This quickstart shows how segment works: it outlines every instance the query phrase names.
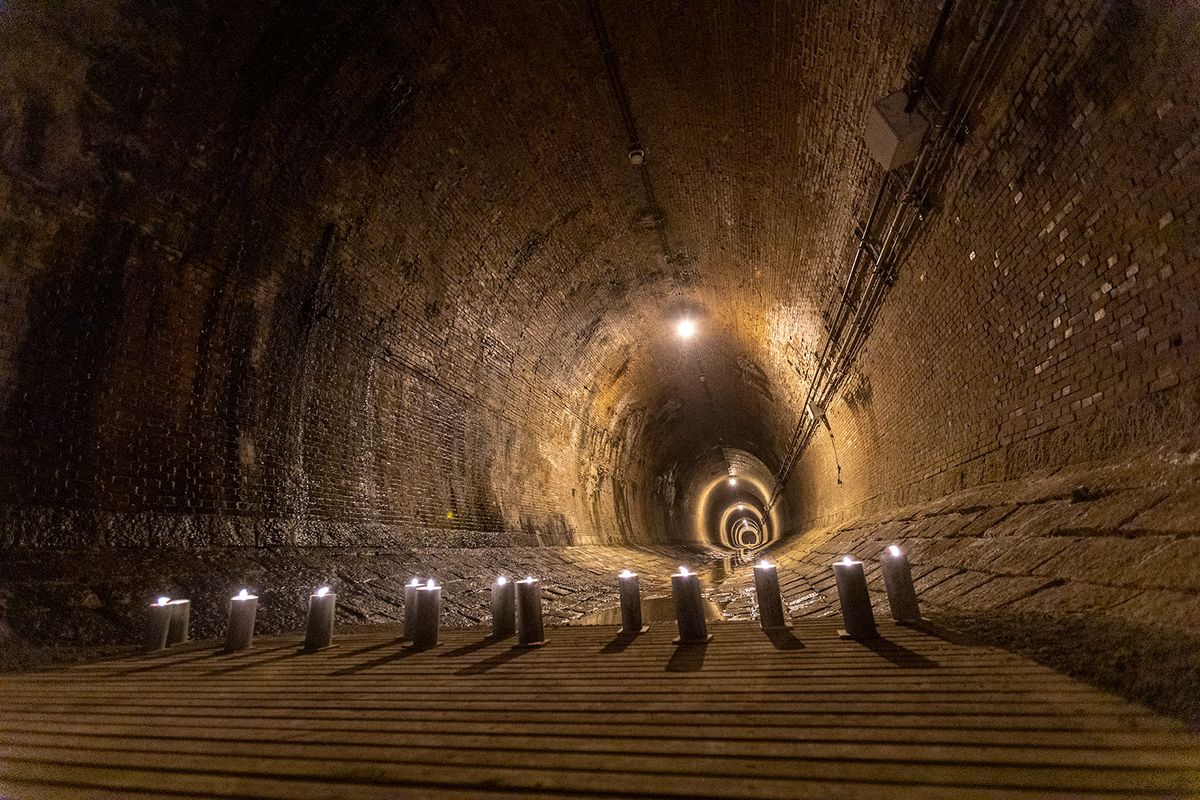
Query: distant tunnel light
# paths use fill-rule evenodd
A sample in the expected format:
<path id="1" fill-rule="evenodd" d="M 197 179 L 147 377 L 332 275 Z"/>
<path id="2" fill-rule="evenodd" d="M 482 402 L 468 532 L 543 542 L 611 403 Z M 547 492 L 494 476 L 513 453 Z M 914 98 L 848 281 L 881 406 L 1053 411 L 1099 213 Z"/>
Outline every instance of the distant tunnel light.
<path id="1" fill-rule="evenodd" d="M 734 486 L 736 486 L 737 480 L 735 477 L 730 477 L 729 480 L 729 485 Z"/>
<path id="2" fill-rule="evenodd" d="M 685 319 L 678 323 L 677 330 L 678 335 L 683 338 L 690 338 L 695 332 L 695 324 L 692 320 Z"/>

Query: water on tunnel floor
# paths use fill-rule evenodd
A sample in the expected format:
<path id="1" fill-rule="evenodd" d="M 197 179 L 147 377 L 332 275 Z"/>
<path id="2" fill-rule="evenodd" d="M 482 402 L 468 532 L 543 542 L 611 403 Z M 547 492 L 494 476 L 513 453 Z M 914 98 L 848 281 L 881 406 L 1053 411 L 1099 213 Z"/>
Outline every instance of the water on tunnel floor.
<path id="1" fill-rule="evenodd" d="M 676 618 L 674 601 L 673 597 L 643 598 L 641 603 L 643 623 L 674 623 Z M 620 606 L 589 613 L 588 614 L 566 624 L 573 625 L 604 626 L 611 625 L 620 626 L 622 622 Z M 724 616 L 721 607 L 704 598 L 705 618 L 708 622 L 724 620 Z"/>
<path id="2" fill-rule="evenodd" d="M 755 554 L 751 549 L 732 554 L 722 555 L 698 567 L 689 567 L 699 574 L 702 586 L 706 589 L 716 588 L 743 568 L 755 561 Z M 645 622 L 671 623 L 675 621 L 674 598 L 670 596 L 642 597 L 642 614 Z M 621 612 L 618 604 L 587 614 L 565 624 L 574 625 L 593 625 L 600 626 L 621 624 Z M 705 616 L 707 621 L 720 621 L 725 619 L 724 605 L 705 598 Z"/>

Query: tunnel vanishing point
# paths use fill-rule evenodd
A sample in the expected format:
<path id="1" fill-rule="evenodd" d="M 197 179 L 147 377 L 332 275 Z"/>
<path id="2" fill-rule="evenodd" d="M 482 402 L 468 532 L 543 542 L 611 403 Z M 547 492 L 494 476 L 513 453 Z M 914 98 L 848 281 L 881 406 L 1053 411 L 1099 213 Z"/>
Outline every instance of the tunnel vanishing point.
<path id="1" fill-rule="evenodd" d="M 228 596 L 246 585 L 260 592 L 262 631 L 296 631 L 309 590 L 328 582 L 339 592 L 339 624 L 397 621 L 396 588 L 415 573 L 462 584 L 447 594 L 446 626 L 486 623 L 485 592 L 497 570 L 542 575 L 553 621 L 569 622 L 615 604 L 615 573 L 627 565 L 719 564 L 705 588 L 729 620 L 749 619 L 741 560 L 765 553 L 804 573 L 813 591 L 786 599 L 793 615 L 838 613 L 822 581 L 835 558 L 906 546 L 927 614 L 945 626 L 1022 652 L 1195 724 L 1200 704 L 1200 6 L 1151 0 L 856 0 L 743 3 L 604 0 L 259 2 L 147 0 L 0 1 L 0 646 L 7 668 L 26 668 L 73 648 L 136 643 L 145 605 L 161 593 L 193 599 L 196 636 L 218 637 Z"/>

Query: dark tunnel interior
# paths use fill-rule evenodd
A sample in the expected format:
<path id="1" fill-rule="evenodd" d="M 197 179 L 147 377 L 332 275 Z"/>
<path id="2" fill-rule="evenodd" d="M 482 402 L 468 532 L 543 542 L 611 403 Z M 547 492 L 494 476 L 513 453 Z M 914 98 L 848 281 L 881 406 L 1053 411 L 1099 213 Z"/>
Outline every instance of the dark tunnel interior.
<path id="1" fill-rule="evenodd" d="M 922 578 L 922 602 L 940 619 L 1194 720 L 1200 712 L 1193 659 L 1200 637 L 1200 13 L 1195 6 L 1138 0 L 938 3 L 933 0 L 745 3 L 602 0 L 481 3 L 104 0 L 0 3 L 0 635 L 9 667 L 27 664 L 37 649 L 128 643 L 144 604 L 162 592 L 220 599 L 245 584 L 262 590 L 265 629 L 296 630 L 300 611 L 273 612 L 320 581 L 334 583 L 354 624 L 396 621 L 395 589 L 412 574 L 452 574 L 486 587 L 495 568 L 544 573 L 577 601 L 559 622 L 597 611 L 608 575 L 639 558 L 728 564 L 710 586 L 727 619 L 738 619 L 737 565 L 785 555 L 823 575 L 837 557 L 904 541 Z M 869 127 L 876 116 L 899 143 L 883 160 Z M 463 627 L 487 618 L 466 599 L 446 623 Z M 197 635 L 217 635 L 222 620 L 197 611 Z M 875 105 L 896 95 L 902 115 L 887 122 Z"/>

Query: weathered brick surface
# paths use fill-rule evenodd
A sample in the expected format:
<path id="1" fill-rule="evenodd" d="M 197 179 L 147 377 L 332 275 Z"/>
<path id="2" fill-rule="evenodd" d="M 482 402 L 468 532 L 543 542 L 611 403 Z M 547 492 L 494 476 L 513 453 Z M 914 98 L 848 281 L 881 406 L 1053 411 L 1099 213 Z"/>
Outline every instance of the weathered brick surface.
<path id="1" fill-rule="evenodd" d="M 658 541 L 695 535 L 680 510 L 711 477 L 700 464 L 715 447 L 746 447 L 771 470 L 777 463 L 821 338 L 821 308 L 837 290 L 847 230 L 875 168 L 857 136 L 869 104 L 903 81 L 905 62 L 930 31 L 937 10 L 925 2 L 786 3 L 768 14 L 751 5 L 603 4 L 662 208 L 648 208 L 585 4 L 367 3 L 102 3 L 11 3 L 0 23 L 0 84 L 7 100 L 0 122 L 0 502 L 8 507 L 8 540 L 52 544 L 329 544 L 374 525 L 376 540 L 441 541 L 471 532 L 543 542 Z M 96 514 L 83 527 L 38 531 L 46 508 Z M 684 311 L 700 321 L 702 335 L 682 349 L 670 329 Z"/>
<path id="2" fill-rule="evenodd" d="M 934 613 L 995 612 L 1067 616 L 1096 612 L 1134 624 L 1152 624 L 1163 630 L 1200 632 L 1200 617 L 1186 612 L 1200 599 L 1200 537 L 1169 535 L 1144 528 L 1132 534 L 1121 521 L 1143 516 L 1162 506 L 1168 487 L 1176 487 L 1182 496 L 1200 492 L 1200 468 L 1146 456 L 1118 468 L 1107 462 L 1075 466 L 1055 480 L 1050 475 L 1001 482 L 956 493 L 905 510 L 906 526 L 900 529 L 887 513 L 855 519 L 829 529 L 814 530 L 779 545 L 770 554 L 789 570 L 794 570 L 820 592 L 836 612 L 831 564 L 846 553 L 865 561 L 868 575 L 878 577 L 878 554 L 887 544 L 898 543 L 909 557 L 919 598 Z M 876 601 L 882 603 L 884 586 L 868 577 Z M 1200 522 L 1193 517 L 1172 517 L 1183 529 Z M 974 528 L 974 519 L 998 519 L 991 527 Z M 1144 488 L 1103 494 L 1115 486 L 1126 487 L 1140 483 Z M 968 501 L 978 510 L 966 515 L 955 512 Z M 1014 511 L 1008 501 L 1016 496 L 1024 500 Z"/>
<path id="3" fill-rule="evenodd" d="M 800 413 L 860 222 L 880 176 L 858 135 L 869 104 L 902 85 L 910 52 L 926 41 L 937 11 L 928 1 L 735 4 L 603 4 L 661 209 L 649 208 L 584 4 L 136 3 L 9 3 L 0 26 L 0 546 L 27 548 L 508 547 L 676 542 L 700 537 L 701 491 L 732 468 L 766 473 L 718 500 L 764 496 Z M 946 601 L 984 591 L 996 577 L 1065 580 L 1029 594 L 1074 603 L 1073 553 L 1091 585 L 1139 598 L 1142 590 L 1190 592 L 1195 572 L 1153 567 L 1160 553 L 1191 553 L 1158 537 L 1200 534 L 1189 463 L 1196 461 L 1200 348 L 1200 84 L 1192 4 L 1035 2 L 979 105 L 852 377 L 828 412 L 843 473 L 838 484 L 828 436 L 813 438 L 772 521 L 777 533 L 797 533 L 806 592 L 828 593 L 827 557 L 912 540 L 924 586 Z M 685 312 L 698 320 L 698 337 L 681 344 L 671 326 Z M 1132 452 L 1156 455 L 1146 473 L 1119 468 Z"/>
<path id="4" fill-rule="evenodd" d="M 696 554 L 668 547 L 631 549 L 599 546 L 477 547 L 462 548 L 219 548 L 184 551 L 111 548 L 91 553 L 74 550 L 9 550 L 5 572 L 0 575 L 0 618 L 5 648 L 11 632 L 21 641 L 39 644 L 138 644 L 146 605 L 162 594 L 192 600 L 192 631 L 195 638 L 216 638 L 224 633 L 229 596 L 246 587 L 260 596 L 258 626 L 261 633 L 303 629 L 308 596 L 320 585 L 330 585 L 338 595 L 338 624 L 395 623 L 403 620 L 403 585 L 413 577 L 432 578 L 444 586 L 442 626 L 459 627 L 490 621 L 490 586 L 499 573 L 518 578 L 534 574 L 541 582 L 547 623 L 566 622 L 617 603 L 617 573 L 629 567 L 639 573 L 643 597 L 670 595 L 670 576 L 681 562 L 703 570 L 706 562 Z"/>
<path id="5" fill-rule="evenodd" d="M 1163 445 L 1193 459 L 1200 425 L 1200 256 L 1195 232 L 1200 229 L 1200 85 L 1195 8 L 1149 3 L 1038 3 L 953 163 L 935 212 L 904 263 L 854 377 L 830 412 L 844 483 L 835 484 L 828 438 L 815 437 L 791 487 L 807 525 L 825 525 L 896 505 L 929 500 L 966 487 Z M 1107 527 L 1107 521 L 1077 520 L 1080 526 Z"/>

